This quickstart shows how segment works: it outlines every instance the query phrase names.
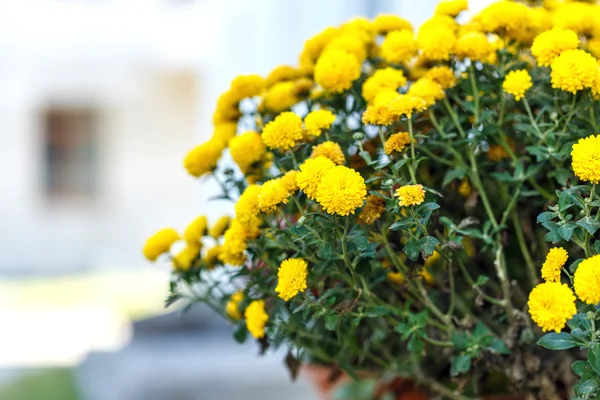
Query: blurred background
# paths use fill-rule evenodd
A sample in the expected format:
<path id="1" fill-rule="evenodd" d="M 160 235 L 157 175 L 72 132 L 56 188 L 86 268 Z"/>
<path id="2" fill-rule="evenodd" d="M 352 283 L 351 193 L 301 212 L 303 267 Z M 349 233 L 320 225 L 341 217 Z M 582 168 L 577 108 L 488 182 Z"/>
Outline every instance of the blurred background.
<path id="1" fill-rule="evenodd" d="M 197 183 L 183 170 L 182 159 L 189 149 L 212 135 L 211 117 L 216 99 L 235 75 L 254 73 L 265 75 L 277 64 L 295 64 L 304 41 L 327 26 L 339 24 L 352 17 L 394 13 L 410 20 L 416 26 L 432 15 L 437 0 L 101 0 L 1 0 L 0 5 L 0 255 L 0 400 L 180 400 L 279 399 L 316 399 L 307 381 L 292 384 L 283 365 L 283 353 L 258 358 L 255 344 L 236 345 L 226 324 L 198 306 L 182 319 L 175 309 L 163 309 L 168 287 L 169 266 L 149 265 L 140 252 L 145 238 L 163 225 L 180 229 L 201 213 L 216 217 L 228 211 L 230 204 L 206 201 L 217 190 L 210 181 Z M 489 0 L 470 0 L 471 10 L 481 9 Z"/>

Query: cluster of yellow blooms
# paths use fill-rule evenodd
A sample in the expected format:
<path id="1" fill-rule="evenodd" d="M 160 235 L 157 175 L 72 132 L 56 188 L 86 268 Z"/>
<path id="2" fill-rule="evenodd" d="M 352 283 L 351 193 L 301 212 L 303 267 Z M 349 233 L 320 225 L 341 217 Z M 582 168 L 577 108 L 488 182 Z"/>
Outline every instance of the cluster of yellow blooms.
<path id="1" fill-rule="evenodd" d="M 356 19 L 336 28 L 328 28 L 307 41 L 300 55 L 298 66 L 279 66 L 266 77 L 248 75 L 237 77 L 220 97 L 213 117 L 214 131 L 210 140 L 192 149 L 185 158 L 184 165 L 191 176 L 198 177 L 215 172 L 222 154 L 227 149 L 247 184 L 235 206 L 235 217 L 221 219 L 208 230 L 206 217 L 200 217 L 189 225 L 182 237 L 173 229 L 163 229 L 147 240 L 144 255 L 152 262 L 183 237 L 185 248 L 171 258 L 176 271 L 187 271 L 198 264 L 211 268 L 218 264 L 240 266 L 246 262 L 248 245 L 259 237 L 267 219 L 284 205 L 301 198 L 307 211 L 344 217 L 359 212 L 358 222 L 372 225 L 391 205 L 375 194 L 379 188 L 369 184 L 369 177 L 361 175 L 356 142 L 352 142 L 352 133 L 363 133 L 367 124 L 381 135 L 380 150 L 393 161 L 414 158 L 414 148 L 422 143 L 412 132 L 411 119 L 417 114 L 425 116 L 432 106 L 446 101 L 446 92 L 459 84 L 466 66 L 497 63 L 499 50 L 515 54 L 521 50 L 520 60 L 525 67 L 507 72 L 502 89 L 517 101 L 527 102 L 527 92 L 537 84 L 530 73 L 534 68 L 549 77 L 553 88 L 573 94 L 584 91 L 600 97 L 600 18 L 588 18 L 600 14 L 600 6 L 585 2 L 544 1 L 544 6 L 533 7 L 517 1 L 497 1 L 462 25 L 454 18 L 467 9 L 467 0 L 441 1 L 434 15 L 415 32 L 409 21 L 393 15 L 381 15 L 372 20 Z M 568 257 L 564 249 L 551 249 L 542 268 L 543 282 L 530 293 L 529 307 L 533 320 L 545 330 L 560 331 L 576 311 L 575 296 L 567 284 L 560 284 L 560 272 Z M 266 297 L 252 299 L 242 313 L 244 293 L 232 294 L 226 305 L 226 313 L 233 319 L 245 318 L 248 330 L 255 338 L 263 338 L 268 318 Z M 582 181 L 600 183 L 600 135 L 584 138 L 572 147 L 573 171 Z M 290 258 L 280 263 L 275 294 L 288 302 L 306 289 L 310 268 L 303 258 Z M 595 305 L 600 299 L 600 255 L 582 261 L 574 277 L 574 292 L 584 302 Z M 414 177 L 393 189 L 398 200 L 392 207 L 415 207 L 425 202 L 426 190 Z M 351 96 L 359 112 L 355 122 L 360 127 L 342 139 L 334 131 L 349 128 L 340 126 L 339 113 L 349 114 L 353 112 L 343 108 Z M 240 104 L 253 98 L 255 130 L 238 133 L 238 121 L 242 115 Z M 489 159 L 498 161 L 509 156 L 503 147 L 490 147 Z M 208 232 L 217 243 L 202 255 L 202 241 Z M 458 190 L 467 198 L 472 190 L 466 177 Z M 281 160 L 293 159 L 293 168 L 283 168 Z M 344 95 L 342 108 L 332 105 Z M 405 121 L 409 128 L 399 129 L 399 121 Z M 300 102 L 309 107 L 296 107 Z"/>

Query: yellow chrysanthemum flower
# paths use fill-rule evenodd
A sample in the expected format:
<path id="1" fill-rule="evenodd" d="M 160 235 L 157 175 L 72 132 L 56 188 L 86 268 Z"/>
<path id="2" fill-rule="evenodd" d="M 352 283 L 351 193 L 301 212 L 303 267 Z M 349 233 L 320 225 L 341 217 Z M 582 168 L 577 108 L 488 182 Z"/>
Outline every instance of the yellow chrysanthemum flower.
<path id="1" fill-rule="evenodd" d="M 321 135 L 322 131 L 330 128 L 336 118 L 335 114 L 328 110 L 320 109 L 309 112 L 304 119 L 304 125 L 307 133 L 313 136 L 317 137 Z"/>
<path id="2" fill-rule="evenodd" d="M 268 315 L 265 310 L 265 303 L 262 299 L 260 300 L 255 300 L 250 303 L 244 312 L 244 316 L 246 320 L 246 326 L 248 330 L 253 337 L 257 339 L 262 339 L 265 335 L 265 327 L 269 319 Z"/>
<path id="3" fill-rule="evenodd" d="M 467 178 L 464 178 L 460 183 L 457 190 L 460 195 L 465 198 L 469 197 L 470 196 L 472 192 L 472 188 Z"/>
<path id="4" fill-rule="evenodd" d="M 188 242 L 185 248 L 178 253 L 173 257 L 173 267 L 177 270 L 181 271 L 185 271 L 189 270 L 193 263 L 198 257 L 200 253 L 202 246 L 201 242 L 197 242 L 191 243 Z"/>
<path id="5" fill-rule="evenodd" d="M 530 293 L 528 302 L 529 312 L 534 322 L 545 332 L 551 331 L 560 332 L 564 327 L 567 321 L 573 317 L 577 311 L 575 303 L 575 297 L 572 291 L 566 284 L 562 284 L 558 282 L 544 282 L 536 286 Z"/>
<path id="6" fill-rule="evenodd" d="M 317 195 L 317 189 L 323 175 L 327 171 L 335 167 L 335 164 L 330 159 L 320 156 L 319 157 L 307 159 L 299 168 L 300 170 L 296 175 L 296 181 L 299 188 L 301 190 L 306 194 L 308 198 L 314 200 Z"/>
<path id="7" fill-rule="evenodd" d="M 239 76 L 232 81 L 230 90 L 236 98 L 240 100 L 246 98 L 253 97 L 259 95 L 264 90 L 265 86 L 265 80 L 258 75 L 243 75 Z"/>
<path id="8" fill-rule="evenodd" d="M 549 66 L 554 59 L 563 52 L 568 50 L 577 49 L 579 45 L 580 41 L 576 33 L 569 29 L 563 29 L 559 27 L 553 27 L 555 28 L 542 33 L 535 38 L 531 47 L 531 53 L 536 58 L 537 62 L 540 66 Z"/>
<path id="9" fill-rule="evenodd" d="M 248 131 L 230 140 L 229 145 L 230 153 L 234 161 L 239 167 L 242 173 L 246 174 L 254 164 L 262 160 L 263 157 L 266 152 L 266 147 L 259 133 L 252 131 Z"/>
<path id="10" fill-rule="evenodd" d="M 258 198 L 258 206 L 261 212 L 272 212 L 281 204 L 287 204 L 290 194 L 281 177 L 276 179 L 273 179 L 266 182 L 261 186 Z"/>
<path id="11" fill-rule="evenodd" d="M 401 152 L 406 146 L 410 144 L 410 134 L 407 132 L 397 132 L 399 133 L 392 134 L 386 141 L 384 145 L 384 152 L 389 155 L 396 151 L 397 152 Z"/>
<path id="12" fill-rule="evenodd" d="M 418 47 L 412 30 L 404 30 L 400 31 L 393 31 L 388 33 L 381 46 L 381 54 L 385 61 L 389 63 L 400 64 L 410 59 L 416 54 Z"/>
<path id="13" fill-rule="evenodd" d="M 298 190 L 297 177 L 298 171 L 294 170 L 290 170 L 292 171 L 289 171 L 280 178 L 285 188 L 288 192 L 290 197 L 294 193 Z"/>
<path id="14" fill-rule="evenodd" d="M 297 95 L 296 85 L 296 81 L 284 81 L 282 82 L 278 82 L 273 84 L 263 97 L 261 105 L 264 109 L 275 113 L 279 113 L 286 110 L 289 110 L 292 106 L 300 101 Z"/>
<path id="15" fill-rule="evenodd" d="M 373 21 L 373 27 L 376 32 L 380 34 L 384 34 L 391 31 L 402 30 L 408 30 L 412 31 L 413 28 L 410 22 L 395 15 L 385 14 L 379 14 Z"/>
<path id="16" fill-rule="evenodd" d="M 371 224 L 381 217 L 385 210 L 385 200 L 378 196 L 372 194 L 367 196 L 365 205 L 361 211 L 358 217 L 359 221 L 366 224 Z"/>
<path id="17" fill-rule="evenodd" d="M 582 261 L 578 266 L 574 276 L 574 288 L 577 295 L 585 304 L 596 305 L 600 302 L 600 255 L 596 255 Z"/>
<path id="18" fill-rule="evenodd" d="M 437 4 L 435 11 L 435 14 L 447 15 L 452 17 L 456 17 L 459 13 L 468 9 L 468 0 L 444 0 Z"/>
<path id="19" fill-rule="evenodd" d="M 566 262 L 568 258 L 568 254 L 566 250 L 561 247 L 557 247 L 550 249 L 542 266 L 541 273 L 543 279 L 547 281 L 555 282 L 559 282 L 560 280 L 561 271 Z"/>
<path id="20" fill-rule="evenodd" d="M 590 88 L 594 85 L 597 75 L 598 65 L 595 58 L 585 51 L 577 49 L 569 50 L 562 53 L 553 60 L 551 64 L 551 79 L 552 87 L 575 94 L 576 92 L 585 88 Z"/>
<path id="21" fill-rule="evenodd" d="M 249 229 L 255 226 L 260 218 L 258 216 L 259 212 L 258 201 L 259 194 L 261 190 L 261 185 L 254 184 L 246 187 L 244 191 L 240 196 L 235 205 L 236 219 L 241 225 L 247 229 Z M 249 231 L 249 235 L 253 234 Z"/>
<path id="22" fill-rule="evenodd" d="M 359 78 L 361 73 L 361 63 L 354 55 L 343 50 L 335 50 L 335 49 L 323 53 L 319 58 L 315 66 L 314 77 L 316 82 L 323 87 L 324 90 L 335 93 L 341 93 L 350 88 L 355 80 Z"/>
<path id="23" fill-rule="evenodd" d="M 600 183 L 600 135 L 592 136 L 580 139 L 577 143 L 572 146 L 571 157 L 572 155 L 572 166 L 574 174 L 582 181 L 593 183 Z"/>
<path id="24" fill-rule="evenodd" d="M 291 258 L 283 261 L 278 270 L 278 282 L 275 290 L 279 297 L 286 301 L 288 301 L 294 297 L 299 293 L 305 291 L 307 287 L 307 269 L 308 265 L 306 261 L 300 258 Z"/>
<path id="25" fill-rule="evenodd" d="M 215 239 L 216 239 L 220 238 L 228 227 L 230 223 L 231 219 L 229 216 L 222 216 L 213 224 L 209 231 L 209 235 Z"/>
<path id="26" fill-rule="evenodd" d="M 244 296 L 243 292 L 239 291 L 232 294 L 230 298 L 226 304 L 225 310 L 227 315 L 231 318 L 237 321 L 242 318 L 242 314 L 239 308 L 240 303 L 244 300 Z"/>
<path id="27" fill-rule="evenodd" d="M 600 59 L 600 38 L 594 38 L 587 41 L 586 46 L 587 50 L 595 57 L 598 59 L 599 57 Z"/>
<path id="28" fill-rule="evenodd" d="M 229 228 L 224 232 L 224 242 L 221 248 L 221 251 L 217 258 L 225 264 L 233 266 L 240 266 L 246 261 L 245 251 L 247 247 L 247 232 L 237 219 L 233 219 Z"/>
<path id="29" fill-rule="evenodd" d="M 366 124 L 379 125 L 390 125 L 396 121 L 405 114 L 409 119 L 413 112 L 423 110 L 428 106 L 422 98 L 411 95 L 401 95 L 396 92 L 383 92 L 376 96 L 372 104 L 368 105 L 362 117 L 362 121 Z"/>
<path id="30" fill-rule="evenodd" d="M 307 40 L 301 53 L 299 58 L 300 68 L 306 72 L 311 72 L 312 68 L 314 68 L 314 64 L 331 40 L 339 35 L 340 31 L 338 28 L 328 27 L 318 34 Z"/>
<path id="31" fill-rule="evenodd" d="M 377 95 L 385 91 L 395 91 L 400 87 L 406 84 L 407 80 L 402 71 L 389 67 L 377 70 L 376 70 L 372 76 L 366 79 L 362 87 L 362 96 L 367 102 L 371 102 Z"/>
<path id="32" fill-rule="evenodd" d="M 460 58 L 468 58 L 473 61 L 486 61 L 495 50 L 494 46 L 489 41 L 485 33 L 477 32 L 469 32 L 460 36 L 456 42 L 454 49 L 454 53 Z"/>
<path id="33" fill-rule="evenodd" d="M 508 152 L 506 150 L 503 146 L 496 144 L 491 144 L 486 154 L 486 157 L 491 161 L 498 162 L 508 158 L 509 156 Z"/>
<path id="34" fill-rule="evenodd" d="M 210 140 L 192 149 L 187 155 L 184 160 L 184 166 L 191 176 L 198 177 L 211 172 L 215 169 L 223 149 L 218 141 Z"/>
<path id="35" fill-rule="evenodd" d="M 156 261 L 157 258 L 164 253 L 168 252 L 170 249 L 172 244 L 180 239 L 180 235 L 174 229 L 170 228 L 166 228 L 161 230 L 160 230 L 153 235 L 148 238 L 145 244 L 143 249 L 143 253 L 146 258 L 151 261 Z"/>
<path id="36" fill-rule="evenodd" d="M 215 245 L 207 250 L 205 254 L 202 258 L 202 261 L 205 265 L 207 269 L 213 269 L 219 262 L 219 256 L 221 253 L 222 247 L 219 245 Z"/>
<path id="37" fill-rule="evenodd" d="M 445 93 L 441 86 L 432 80 L 428 78 L 421 78 L 412 84 L 407 93 L 408 95 L 413 96 L 420 98 L 424 101 L 426 106 L 430 106 L 434 104 L 439 100 L 445 98 Z"/>
<path id="38" fill-rule="evenodd" d="M 239 100 L 235 94 L 228 90 L 222 94 L 218 99 L 215 111 L 213 115 L 213 123 L 216 125 L 220 123 L 226 122 L 235 121 L 240 117 L 241 113 L 238 107 Z"/>
<path id="39" fill-rule="evenodd" d="M 266 79 L 266 87 L 269 88 L 275 84 L 281 82 L 293 80 L 299 77 L 300 73 L 297 69 L 291 66 L 287 65 L 280 65 L 272 70 L 269 74 Z"/>
<path id="40" fill-rule="evenodd" d="M 200 243 L 204 235 L 206 235 L 208 222 L 206 216 L 202 215 L 193 220 L 186 228 L 183 235 L 183 239 L 188 243 Z"/>
<path id="41" fill-rule="evenodd" d="M 327 46 L 324 50 L 324 53 L 334 50 L 341 50 L 345 51 L 350 54 L 354 55 L 359 62 L 361 62 L 365 60 L 367 53 L 366 49 L 365 44 L 358 35 L 354 34 L 344 34 L 333 39 Z"/>
<path id="42" fill-rule="evenodd" d="M 481 24 L 485 31 L 490 32 L 502 33 L 506 34 L 509 38 L 518 39 L 519 31 L 524 27 L 529 26 L 529 18 L 530 14 L 529 7 L 524 4 L 510 1 L 498 1 L 490 5 L 481 12 L 478 17 Z"/>
<path id="43" fill-rule="evenodd" d="M 594 19 L 590 17 L 599 11 L 591 4 L 578 1 L 572 1 L 574 2 L 565 3 L 554 11 L 553 16 L 553 25 L 565 29 L 570 29 L 580 34 L 587 34 L 592 33 L 594 26 Z"/>
<path id="44" fill-rule="evenodd" d="M 337 166 L 325 172 L 318 186 L 316 198 L 317 202 L 330 214 L 336 214 L 344 216 L 351 214 L 358 208 L 362 206 L 367 194 L 366 186 L 364 180 L 358 172 L 350 168 L 343 166 Z"/>
<path id="45" fill-rule="evenodd" d="M 265 126 L 261 135 L 264 142 L 269 148 L 277 149 L 285 151 L 295 146 L 298 142 L 302 140 L 303 136 L 302 120 L 299 116 L 292 112 L 283 112 Z"/>
<path id="46" fill-rule="evenodd" d="M 422 27 L 419 31 L 416 39 L 422 55 L 426 59 L 432 61 L 441 61 L 448 60 L 456 42 L 456 35 L 454 30 L 445 25 L 429 25 L 431 26 Z"/>
<path id="47" fill-rule="evenodd" d="M 412 185 L 406 185 L 399 188 L 395 191 L 395 196 L 399 198 L 399 205 L 404 207 L 418 205 L 422 204 L 424 200 L 425 196 L 425 192 L 421 184 L 416 184 Z"/>
<path id="48" fill-rule="evenodd" d="M 237 127 L 237 122 L 222 122 L 215 125 L 214 128 L 213 135 L 211 140 L 218 144 L 217 148 L 225 149 L 228 145 L 230 140 L 236 135 Z"/>
<path id="49" fill-rule="evenodd" d="M 509 72 L 506 76 L 503 83 L 502 87 L 506 93 L 513 95 L 517 101 L 522 99 L 525 95 L 526 91 L 532 87 L 532 80 L 527 70 L 523 69 Z"/>
<path id="50" fill-rule="evenodd" d="M 325 157 L 329 159 L 338 165 L 343 165 L 345 162 L 345 157 L 341 146 L 337 143 L 330 141 L 326 141 L 312 148 L 312 152 L 310 158 L 315 158 L 321 156 Z"/>
<path id="51" fill-rule="evenodd" d="M 457 80 L 453 70 L 447 66 L 437 66 L 430 69 L 426 72 L 425 77 L 430 79 L 437 83 L 444 89 L 453 88 L 456 84 Z"/>

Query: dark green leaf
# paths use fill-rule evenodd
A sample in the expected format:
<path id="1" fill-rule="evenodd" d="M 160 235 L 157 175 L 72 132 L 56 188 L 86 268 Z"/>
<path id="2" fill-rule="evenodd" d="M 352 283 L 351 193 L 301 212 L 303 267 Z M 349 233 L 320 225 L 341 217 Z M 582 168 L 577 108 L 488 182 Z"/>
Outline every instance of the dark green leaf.
<path id="1" fill-rule="evenodd" d="M 594 371 L 598 374 L 600 375 L 600 344 L 594 342 L 588 350 L 588 360 L 589 364 Z"/>
<path id="2" fill-rule="evenodd" d="M 317 256 L 322 259 L 327 260 L 331 258 L 333 249 L 332 248 L 332 244 L 328 242 L 324 242 L 322 246 L 321 245 L 317 251 Z"/>
<path id="3" fill-rule="evenodd" d="M 543 336 L 538 340 L 537 344 L 548 349 L 553 350 L 563 350 L 576 347 L 580 344 L 568 333 L 564 332 L 558 333 L 552 332 Z"/>
<path id="4" fill-rule="evenodd" d="M 570 223 L 565 223 L 567 224 L 561 225 L 558 229 L 558 233 L 560 237 L 566 241 L 570 240 L 573 234 L 574 230 L 576 226 L 574 224 Z"/>
<path id="5" fill-rule="evenodd" d="M 450 340 L 455 347 L 459 350 L 464 350 L 468 348 L 470 343 L 469 337 L 465 332 L 459 331 L 454 331 L 451 335 L 451 336 Z"/>
<path id="6" fill-rule="evenodd" d="M 585 380 L 581 380 L 577 382 L 574 388 L 575 393 L 577 396 L 581 396 L 585 398 L 589 398 L 600 390 L 600 381 L 597 376 L 593 376 Z"/>
<path id="7" fill-rule="evenodd" d="M 498 338 L 495 338 L 489 348 L 493 351 L 499 354 L 510 354 L 510 350 L 502 340 Z"/>
<path id="8" fill-rule="evenodd" d="M 539 214 L 537 218 L 537 223 L 541 223 L 552 220 L 552 219 L 556 218 L 556 214 L 553 212 L 543 212 Z"/>
<path id="9" fill-rule="evenodd" d="M 577 360 L 579 361 L 575 361 L 572 365 L 572 369 L 575 374 L 581 377 L 581 376 L 592 371 L 588 362 L 581 360 Z"/>
<path id="10" fill-rule="evenodd" d="M 419 241 L 419 249 L 421 252 L 424 259 L 425 259 L 432 255 L 435 250 L 437 245 L 441 244 L 440 243 L 438 239 L 432 236 L 428 236 L 421 238 Z"/>
<path id="11" fill-rule="evenodd" d="M 245 342 L 247 335 L 248 331 L 244 325 L 241 324 L 237 326 L 237 327 L 234 331 L 233 336 L 236 341 L 241 344 Z"/>
<path id="12" fill-rule="evenodd" d="M 419 240 L 413 237 L 411 237 L 407 242 L 405 245 L 403 250 L 409 259 L 414 260 L 412 261 L 417 260 L 419 253 L 419 251 L 421 246 Z"/>
<path id="13" fill-rule="evenodd" d="M 335 314 L 330 314 L 326 316 L 325 321 L 325 327 L 326 329 L 331 331 L 336 330 L 338 321 L 338 316 Z"/>
<path id="14" fill-rule="evenodd" d="M 489 277 L 484 275 L 479 275 L 476 280 L 474 285 L 481 286 L 485 285 L 485 283 L 487 283 L 489 279 Z"/>
<path id="15" fill-rule="evenodd" d="M 450 170 L 445 174 L 442 186 L 445 186 L 452 182 L 453 180 L 458 179 L 462 179 L 465 175 L 467 171 L 466 168 L 455 168 L 457 169 L 452 169 Z"/>
<path id="16" fill-rule="evenodd" d="M 471 367 L 471 358 L 467 355 L 460 355 L 452 358 L 451 368 L 450 372 L 451 376 L 456 376 L 469 371 Z"/>
<path id="17" fill-rule="evenodd" d="M 581 227 L 583 228 L 592 235 L 600 228 L 600 222 L 596 221 L 593 217 L 587 216 L 576 222 L 576 225 Z"/>

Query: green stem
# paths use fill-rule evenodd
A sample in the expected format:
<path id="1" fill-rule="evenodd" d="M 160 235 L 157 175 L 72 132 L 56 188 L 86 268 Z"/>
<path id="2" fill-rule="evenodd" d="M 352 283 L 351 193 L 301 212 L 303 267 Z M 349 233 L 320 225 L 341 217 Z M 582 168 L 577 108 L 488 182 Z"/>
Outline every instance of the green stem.
<path id="1" fill-rule="evenodd" d="M 410 143 L 411 161 L 409 169 L 409 175 L 410 173 L 412 183 L 415 184 L 417 183 L 415 175 L 415 166 L 414 164 L 416 159 L 415 154 L 415 146 L 413 132 L 412 118 L 408 118 L 408 124 L 410 139 Z"/>
<path id="2" fill-rule="evenodd" d="M 466 134 L 463 129 L 458 119 L 458 117 L 451 107 L 451 106 L 446 97 L 443 100 L 444 105 L 450 116 L 455 126 L 463 138 L 466 138 Z"/>
<path id="3" fill-rule="evenodd" d="M 476 126 L 479 122 L 479 112 L 480 108 L 479 103 L 480 103 L 479 94 L 475 78 L 475 70 L 472 63 L 469 67 L 470 72 L 469 75 L 472 88 L 475 106 L 475 115 L 474 113 L 475 120 L 475 124 Z"/>
<path id="4" fill-rule="evenodd" d="M 517 213 L 513 211 L 512 216 L 512 221 L 515 231 L 519 245 L 520 249 L 525 260 L 526 265 L 530 282 L 534 287 L 537 283 L 538 279 L 535 266 L 530 254 L 524 237 L 524 233 Z"/>
<path id="5" fill-rule="evenodd" d="M 459 268 L 465 279 L 469 285 L 478 292 L 479 295 L 487 301 L 492 304 L 504 307 L 505 303 L 504 301 L 495 298 L 485 293 L 475 282 L 471 276 L 463 262 L 459 258 L 458 262 Z"/>
<path id="6" fill-rule="evenodd" d="M 527 113 L 532 124 L 540 140 L 544 140 L 545 138 L 544 134 L 541 131 L 532 113 L 531 109 L 527 100 L 526 97 L 523 97 L 523 103 L 525 106 Z"/>

